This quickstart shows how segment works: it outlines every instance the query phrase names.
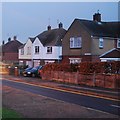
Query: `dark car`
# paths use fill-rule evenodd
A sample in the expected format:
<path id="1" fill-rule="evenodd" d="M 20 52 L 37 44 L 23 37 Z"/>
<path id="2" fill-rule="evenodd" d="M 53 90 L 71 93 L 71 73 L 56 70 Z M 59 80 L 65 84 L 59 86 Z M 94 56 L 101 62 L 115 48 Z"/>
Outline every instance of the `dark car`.
<path id="1" fill-rule="evenodd" d="M 37 67 L 33 67 L 32 69 L 27 70 L 26 75 L 26 76 L 30 76 L 35 77 L 39 76 L 39 72 L 38 71 L 43 67 L 41 66 L 35 66 Z"/>
<path id="2" fill-rule="evenodd" d="M 34 67 L 29 67 L 25 69 L 22 74 L 24 75 L 22 76 L 28 76 L 28 72 Z"/>

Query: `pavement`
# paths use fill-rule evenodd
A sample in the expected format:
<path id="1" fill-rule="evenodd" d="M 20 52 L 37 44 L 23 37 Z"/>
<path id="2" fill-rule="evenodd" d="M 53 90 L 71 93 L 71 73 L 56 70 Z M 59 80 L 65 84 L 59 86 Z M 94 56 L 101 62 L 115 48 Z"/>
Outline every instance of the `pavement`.
<path id="1" fill-rule="evenodd" d="M 119 97 L 120 95 L 120 90 L 116 89 L 101 88 L 99 87 L 92 87 L 80 85 L 76 85 L 64 83 L 51 80 L 43 80 L 39 78 L 35 77 L 37 78 L 29 77 L 18 76 L 10 75 L 2 75 L 3 80 L 4 79 L 11 80 L 17 82 L 19 82 L 27 84 L 36 86 L 43 87 L 51 89 L 53 89 L 65 92 L 69 92 L 71 93 L 85 95 L 95 97 L 106 99 L 118 101 L 120 101 Z"/>

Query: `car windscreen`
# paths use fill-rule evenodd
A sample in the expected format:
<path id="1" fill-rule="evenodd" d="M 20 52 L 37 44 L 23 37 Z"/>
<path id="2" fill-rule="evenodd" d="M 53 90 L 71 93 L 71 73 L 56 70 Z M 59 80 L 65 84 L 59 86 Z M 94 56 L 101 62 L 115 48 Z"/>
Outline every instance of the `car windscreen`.
<path id="1" fill-rule="evenodd" d="M 26 68 L 25 70 L 31 70 L 32 68 L 31 66 L 30 68 Z"/>

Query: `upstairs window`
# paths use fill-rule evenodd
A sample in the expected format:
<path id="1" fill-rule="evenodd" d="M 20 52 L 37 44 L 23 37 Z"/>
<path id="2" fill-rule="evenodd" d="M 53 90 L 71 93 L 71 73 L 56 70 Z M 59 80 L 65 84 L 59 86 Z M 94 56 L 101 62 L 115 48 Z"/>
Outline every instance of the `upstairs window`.
<path id="1" fill-rule="evenodd" d="M 30 55 L 31 53 L 31 47 L 27 47 L 27 55 Z"/>
<path id="2" fill-rule="evenodd" d="M 39 46 L 35 46 L 35 54 L 39 54 Z"/>
<path id="3" fill-rule="evenodd" d="M 103 48 L 103 44 L 104 42 L 103 38 L 99 38 L 99 48 L 103 49 L 101 48 Z"/>
<path id="4" fill-rule="evenodd" d="M 21 55 L 24 55 L 24 48 L 22 48 L 21 51 Z"/>
<path id="5" fill-rule="evenodd" d="M 117 42 L 117 48 L 120 48 L 120 39 L 118 39 Z"/>
<path id="6" fill-rule="evenodd" d="M 70 40 L 70 48 L 81 48 L 82 46 L 82 41 L 81 37 L 71 37 Z"/>
<path id="7" fill-rule="evenodd" d="M 50 54 L 52 53 L 52 47 L 47 47 L 47 53 Z"/>

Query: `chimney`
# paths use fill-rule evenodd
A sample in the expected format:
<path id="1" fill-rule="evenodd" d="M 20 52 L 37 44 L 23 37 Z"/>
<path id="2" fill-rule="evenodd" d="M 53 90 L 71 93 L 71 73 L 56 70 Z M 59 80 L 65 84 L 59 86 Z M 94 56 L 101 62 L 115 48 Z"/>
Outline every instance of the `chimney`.
<path id="1" fill-rule="evenodd" d="M 8 42 L 12 41 L 11 40 L 10 36 L 8 39 Z"/>
<path id="2" fill-rule="evenodd" d="M 17 40 L 17 36 L 15 36 L 14 35 L 13 40 Z"/>
<path id="3" fill-rule="evenodd" d="M 49 24 L 47 28 L 48 31 L 51 30 L 51 26 Z"/>
<path id="4" fill-rule="evenodd" d="M 99 9 L 98 12 L 93 15 L 93 21 L 100 22 L 101 22 L 101 14 L 99 13 Z"/>
<path id="5" fill-rule="evenodd" d="M 2 45 L 6 44 L 5 43 L 4 39 L 2 42 Z"/>
<path id="6" fill-rule="evenodd" d="M 63 28 L 63 24 L 60 22 L 58 26 L 59 28 Z"/>

